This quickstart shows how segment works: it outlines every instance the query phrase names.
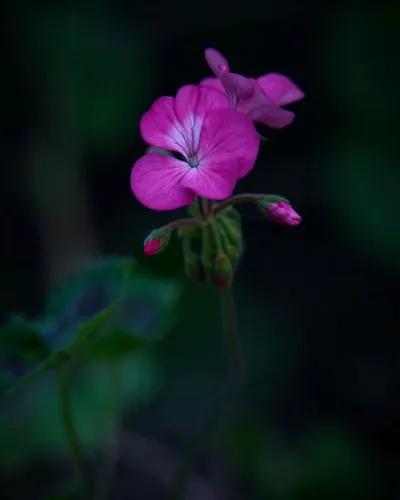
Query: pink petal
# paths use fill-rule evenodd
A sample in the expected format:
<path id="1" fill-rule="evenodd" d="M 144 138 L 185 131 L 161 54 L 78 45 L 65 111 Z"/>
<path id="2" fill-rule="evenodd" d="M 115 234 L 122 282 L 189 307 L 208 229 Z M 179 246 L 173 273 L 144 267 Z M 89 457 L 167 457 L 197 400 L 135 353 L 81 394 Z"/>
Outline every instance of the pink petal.
<path id="1" fill-rule="evenodd" d="M 140 124 L 141 135 L 146 142 L 150 145 L 168 150 L 176 151 L 185 154 L 186 150 L 186 139 L 183 133 L 182 128 L 176 116 L 174 106 L 174 98 L 170 97 L 159 97 L 153 104 L 150 109 L 142 117 Z"/>
<path id="2" fill-rule="evenodd" d="M 236 176 L 232 175 L 232 170 L 230 165 L 226 163 L 221 164 L 211 164 L 206 166 L 192 167 L 182 181 L 182 185 L 196 193 L 198 195 L 214 200 L 220 200 L 229 197 L 232 193 L 236 183 Z"/>
<path id="3" fill-rule="evenodd" d="M 183 126 L 185 130 L 191 134 L 202 123 L 206 115 L 210 110 L 220 108 L 229 108 L 229 103 L 227 97 L 221 92 L 208 86 L 194 85 L 187 85 L 180 88 L 175 98 L 174 107 L 177 118 Z"/>
<path id="4" fill-rule="evenodd" d="M 210 87 L 220 91 L 221 92 L 225 93 L 225 90 L 222 84 L 218 78 L 212 77 L 211 77 L 203 79 L 200 83 L 200 85 Z"/>
<path id="5" fill-rule="evenodd" d="M 232 109 L 225 110 L 215 110 L 209 113 L 204 122 L 199 147 L 198 156 L 200 160 L 200 164 L 214 169 L 219 167 L 223 169 L 225 164 L 229 164 L 232 175 L 236 176 L 236 179 L 245 176 L 253 168 L 257 158 L 260 140 L 259 135 L 250 119 L 242 113 Z"/>
<path id="6" fill-rule="evenodd" d="M 290 79 L 283 75 L 276 73 L 269 73 L 257 79 L 257 81 L 260 86 L 269 99 L 275 104 L 282 106 L 295 102 L 303 98 L 304 94 L 297 85 L 294 84 Z"/>
<path id="7" fill-rule="evenodd" d="M 224 86 L 227 93 L 234 108 L 249 116 L 252 120 L 260 122 L 272 128 L 280 129 L 290 124 L 294 118 L 294 114 L 281 108 L 270 100 L 265 94 L 256 80 L 231 73 L 227 73 L 221 76 L 221 81 Z"/>
<path id="8" fill-rule="evenodd" d="M 237 86 L 237 98 L 236 109 L 249 116 L 252 120 L 260 122 L 272 128 L 282 128 L 290 124 L 294 118 L 294 114 L 272 103 L 265 94 L 259 85 L 256 80 L 242 77 L 242 81 L 237 78 L 233 80 Z"/>
<path id="9" fill-rule="evenodd" d="M 186 157 L 197 145 L 202 121 L 210 109 L 230 106 L 227 97 L 222 93 L 212 88 L 195 85 L 187 85 L 179 89 L 176 98 L 168 97 L 162 97 L 156 100 L 148 112 L 143 115 L 140 126 L 143 139 L 151 145 L 165 149 L 179 152 Z"/>
<path id="10" fill-rule="evenodd" d="M 253 79 L 245 77 L 239 74 L 231 73 L 225 73 L 219 77 L 226 92 L 231 99 L 231 103 L 235 106 L 240 106 L 240 101 L 247 99 L 253 95 L 255 82 Z"/>
<path id="11" fill-rule="evenodd" d="M 205 57 L 207 62 L 209 66 L 216 76 L 220 76 L 223 73 L 229 71 L 229 66 L 227 60 L 223 57 L 221 53 L 214 49 L 209 48 L 205 50 Z"/>
<path id="12" fill-rule="evenodd" d="M 182 181 L 191 168 L 184 162 L 172 157 L 167 157 L 153 153 L 149 153 L 140 158 L 133 166 L 131 174 L 131 188 L 134 194 L 141 203 L 154 210 L 171 210 L 191 204 L 194 198 L 193 192 L 181 185 Z"/>
<path id="13" fill-rule="evenodd" d="M 272 128 L 279 129 L 283 128 L 289 125 L 293 120 L 295 116 L 292 112 L 279 107 L 279 106 L 267 104 L 261 104 L 263 105 L 253 107 L 247 115 L 254 120 L 262 123 Z"/>

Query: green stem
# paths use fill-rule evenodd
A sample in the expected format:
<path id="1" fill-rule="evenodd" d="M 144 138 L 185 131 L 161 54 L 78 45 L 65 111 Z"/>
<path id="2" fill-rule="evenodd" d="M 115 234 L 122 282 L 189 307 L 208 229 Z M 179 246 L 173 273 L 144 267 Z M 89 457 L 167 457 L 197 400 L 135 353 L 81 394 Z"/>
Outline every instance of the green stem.
<path id="1" fill-rule="evenodd" d="M 109 497 L 110 489 L 114 473 L 115 466 L 118 456 L 119 444 L 123 413 L 123 402 L 122 379 L 121 368 L 117 360 L 112 360 L 109 367 L 110 381 L 110 386 L 114 403 L 114 424 L 110 434 L 110 438 L 108 444 L 108 449 L 102 466 L 98 478 L 93 497 L 96 500 L 105 500 Z"/>
<path id="2" fill-rule="evenodd" d="M 221 300 L 223 324 L 227 341 L 229 355 L 235 368 L 235 376 L 237 384 L 240 387 L 244 382 L 245 376 L 244 363 L 241 351 L 237 328 L 236 310 L 235 303 L 231 287 L 229 286 L 221 289 Z"/>
<path id="3" fill-rule="evenodd" d="M 90 490 L 90 480 L 88 470 L 84 460 L 83 454 L 72 414 L 71 403 L 70 389 L 66 369 L 65 367 L 60 367 L 57 371 L 58 389 L 61 413 L 63 423 L 68 444 L 75 463 L 76 468 L 80 477 L 83 490 L 86 496 Z"/>
<path id="4" fill-rule="evenodd" d="M 214 216 L 230 206 L 239 203 L 256 203 L 260 200 L 266 195 L 262 194 L 238 194 L 240 195 L 235 195 L 227 199 L 215 206 L 213 210 Z"/>
<path id="5" fill-rule="evenodd" d="M 215 242 L 215 246 L 217 255 L 222 254 L 223 252 L 222 244 L 218 226 L 217 227 L 216 219 L 212 218 L 209 225 L 210 225 L 211 232 L 213 236 Z"/>
<path id="6" fill-rule="evenodd" d="M 203 224 L 202 229 L 202 242 L 201 255 L 201 259 L 207 282 L 209 282 L 211 278 L 212 271 L 213 265 L 213 253 L 211 240 L 210 235 L 210 230 L 209 225 Z"/>
<path id="7" fill-rule="evenodd" d="M 180 219 L 178 219 L 166 225 L 159 229 L 165 229 L 170 231 L 181 228 L 182 227 L 195 227 L 200 225 L 200 220 L 196 218 L 192 217 L 188 218 Z"/>
<path id="8" fill-rule="evenodd" d="M 228 386 L 228 390 L 225 395 L 217 399 L 217 403 L 213 408 L 205 424 L 196 435 L 185 457 L 184 458 L 172 485 L 169 498 L 172 500 L 181 500 L 183 495 L 183 491 L 189 479 L 194 464 L 206 442 L 210 438 L 210 434 L 215 431 L 222 416 L 228 411 L 238 394 L 238 390 L 244 382 L 244 367 L 237 334 L 236 315 L 235 305 L 231 287 L 221 289 L 222 307 L 224 326 L 228 342 L 228 349 L 236 370 L 236 386 Z"/>
<path id="9" fill-rule="evenodd" d="M 235 195 L 225 200 L 217 205 L 213 210 L 213 214 L 216 215 L 227 208 L 235 204 L 242 203 L 256 203 L 261 200 L 265 200 L 269 202 L 283 201 L 288 202 L 288 200 L 280 195 L 268 194 L 250 194 L 245 194 Z"/>

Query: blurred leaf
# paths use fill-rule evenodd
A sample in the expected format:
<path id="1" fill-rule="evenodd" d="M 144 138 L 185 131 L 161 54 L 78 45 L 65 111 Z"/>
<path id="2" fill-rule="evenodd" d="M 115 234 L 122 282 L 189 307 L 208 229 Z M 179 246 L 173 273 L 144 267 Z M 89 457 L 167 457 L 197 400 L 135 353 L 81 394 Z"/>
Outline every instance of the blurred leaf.
<path id="1" fill-rule="evenodd" d="M 157 396 L 163 385 L 164 377 L 151 351 L 143 349 L 118 360 L 119 379 L 118 398 L 116 393 L 115 382 L 112 372 L 112 361 L 91 361 L 80 367 L 75 365 L 72 371 L 70 384 L 73 415 L 79 432 L 79 437 L 88 454 L 97 453 L 107 445 L 114 434 L 121 406 L 127 412 L 138 412 Z M 28 391 L 22 391 L 4 401 L 0 415 L 0 466 L 11 468 L 35 460 L 38 456 L 51 458 L 52 462 L 64 455 L 70 459 L 70 451 L 67 445 L 59 407 L 56 380 L 51 373 L 47 373 L 40 379 L 31 384 Z"/>
<path id="2" fill-rule="evenodd" d="M 180 295 L 180 288 L 175 281 L 159 277 L 155 278 L 149 275 L 135 274 L 127 284 L 125 292 L 125 296 L 117 310 L 114 320 L 93 347 L 93 354 L 108 357 L 124 355 L 127 350 L 135 349 L 161 339 L 164 334 L 168 332 L 176 318 L 178 300 Z"/>
<path id="3" fill-rule="evenodd" d="M 39 362 L 46 358 L 49 354 L 49 350 L 41 335 L 40 330 L 36 324 L 18 316 L 14 316 L 4 325 L 0 329 L 1 348 L 0 353 L 0 363 L 3 368 L 0 373 L 0 390 L 8 387 L 17 377 L 22 377 Z"/>
<path id="4" fill-rule="evenodd" d="M 76 337 L 72 339 L 70 343 L 66 348 L 58 349 L 47 357 L 44 361 L 34 368 L 21 378 L 11 387 L 11 391 L 17 390 L 22 386 L 31 382 L 48 370 L 55 370 L 69 361 L 83 349 L 88 347 L 95 340 L 97 335 L 101 334 L 101 329 L 110 318 L 115 309 L 114 304 L 99 313 L 93 318 L 78 328 L 76 333 Z"/>
<path id="5" fill-rule="evenodd" d="M 130 352 L 160 339 L 167 332 L 176 316 L 176 308 L 180 290 L 176 281 L 133 273 L 134 266 L 131 259 L 121 258 L 108 258 L 95 263 L 87 270 L 67 282 L 50 297 L 43 318 L 31 324 L 23 320 L 11 322 L 6 330 L 7 338 L 21 338 L 13 350 L 9 349 L 4 357 L 3 367 L 7 373 L 9 363 L 19 363 L 24 365 L 24 370 L 14 388 L 30 382 L 48 370 L 52 370 L 73 359 L 110 358 L 125 356 Z M 32 358 L 31 350 L 26 351 L 27 341 L 40 349 L 30 364 L 23 363 L 26 357 Z M 5 377 L 6 382 L 10 382 L 10 377 Z M 20 326 L 25 327 L 19 331 Z"/>

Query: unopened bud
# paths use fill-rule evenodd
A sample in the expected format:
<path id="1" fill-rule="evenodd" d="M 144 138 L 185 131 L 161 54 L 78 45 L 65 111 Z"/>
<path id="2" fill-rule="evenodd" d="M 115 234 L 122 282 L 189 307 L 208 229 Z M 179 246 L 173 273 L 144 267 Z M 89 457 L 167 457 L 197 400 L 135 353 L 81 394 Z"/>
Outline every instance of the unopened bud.
<path id="1" fill-rule="evenodd" d="M 274 201 L 270 200 L 268 196 L 259 201 L 259 206 L 264 214 L 271 218 L 275 222 L 291 226 L 298 226 L 301 222 L 302 218 L 293 208 L 290 203 L 286 200 L 282 199 Z"/>
<path id="2" fill-rule="evenodd" d="M 144 254 L 147 256 L 155 255 L 165 250 L 168 245 L 170 238 L 170 231 L 162 228 L 154 230 L 145 240 L 144 243 Z"/>
<path id="3" fill-rule="evenodd" d="M 204 269 L 201 261 L 196 254 L 192 253 L 191 256 L 185 259 L 185 269 L 187 276 L 197 283 L 201 284 L 206 282 L 206 277 Z"/>
<path id="4" fill-rule="evenodd" d="M 225 287 L 230 285 L 232 281 L 234 272 L 233 273 L 233 268 L 231 263 L 228 257 L 224 254 L 218 254 L 215 260 L 214 267 L 214 282 L 217 287 Z"/>

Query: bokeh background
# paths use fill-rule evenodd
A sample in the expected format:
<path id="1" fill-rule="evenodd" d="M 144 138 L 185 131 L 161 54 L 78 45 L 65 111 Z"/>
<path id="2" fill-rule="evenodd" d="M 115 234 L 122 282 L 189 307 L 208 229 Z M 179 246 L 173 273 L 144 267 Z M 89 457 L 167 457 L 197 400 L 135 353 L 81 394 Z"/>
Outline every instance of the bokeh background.
<path id="1" fill-rule="evenodd" d="M 2 95 L 0 207 L 2 287 L 0 313 L 3 323 L 15 312 L 33 319 L 42 316 L 48 293 L 97 257 L 113 255 L 135 256 L 140 271 L 158 284 L 170 279 L 180 291 L 166 336 L 155 347 L 139 350 L 121 361 L 123 405 L 118 425 L 119 442 L 110 479 L 95 498 L 144 500 L 166 498 L 175 470 L 224 391 L 228 370 L 216 291 L 191 285 L 183 275 L 180 246 L 176 239 L 165 253 L 150 260 L 142 258 L 142 242 L 147 233 L 178 214 L 149 212 L 129 192 L 130 167 L 145 149 L 138 130 L 138 119 L 158 95 L 173 95 L 182 84 L 196 82 L 210 74 L 202 53 L 209 45 L 223 51 L 237 72 L 256 76 L 272 70 L 288 75 L 304 90 L 307 98 L 295 105 L 296 121 L 282 132 L 262 131 L 267 136 L 255 171 L 237 185 L 237 191 L 272 192 L 287 196 L 305 219 L 297 230 L 268 224 L 254 209 L 243 207 L 246 250 L 235 284 L 242 347 L 247 363 L 247 384 L 239 399 L 203 438 L 185 490 L 185 499 L 228 500 L 399 499 L 400 433 L 399 379 L 399 295 L 400 247 L 398 206 L 399 188 L 398 91 L 400 84 L 398 68 L 400 9 L 396 3 L 263 1 L 143 2 L 61 1 L 53 2 L 7 2 L 1 24 Z M 74 474 L 63 436 L 53 374 L 49 373 L 13 396 L 2 398 L 0 423 L 1 499 L 74 498 L 56 491 Z M 102 482 L 101 462 L 108 452 L 107 434 L 115 423 L 113 391 L 102 360 L 73 371 L 74 412 L 97 485 Z"/>

